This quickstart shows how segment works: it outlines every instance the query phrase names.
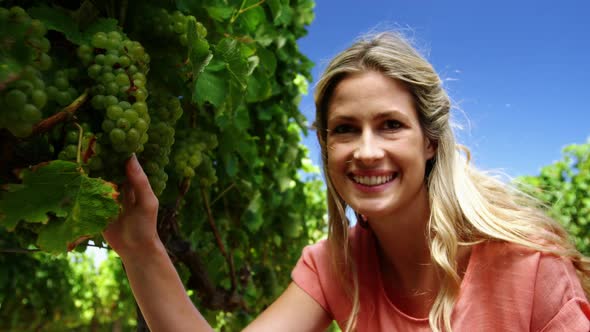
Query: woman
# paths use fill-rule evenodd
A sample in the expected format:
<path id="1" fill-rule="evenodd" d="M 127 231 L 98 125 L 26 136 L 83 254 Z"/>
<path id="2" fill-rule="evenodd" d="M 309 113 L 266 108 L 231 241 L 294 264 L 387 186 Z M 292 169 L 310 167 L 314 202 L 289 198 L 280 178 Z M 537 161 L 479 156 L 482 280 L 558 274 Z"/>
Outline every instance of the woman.
<path id="1" fill-rule="evenodd" d="M 397 34 L 385 34 L 359 41 L 336 57 L 327 68 L 316 89 L 316 123 L 328 188 L 329 239 L 306 248 L 292 274 L 293 281 L 282 295 L 245 330 L 254 331 L 323 331 L 334 319 L 345 331 L 431 331 L 590 331 L 590 306 L 587 299 L 590 288 L 590 260 L 575 250 L 563 228 L 536 208 L 533 200 L 497 180 L 473 169 L 458 152 L 449 121 L 450 102 L 433 67 Z M 105 238 L 123 260 L 135 297 L 152 331 L 207 331 L 212 330 L 189 300 L 156 232 L 157 201 L 136 159 L 132 158 L 126 167 L 132 194 L 125 195 L 123 214 L 104 233 Z M 347 206 L 356 212 L 359 224 L 351 228 L 344 214 Z"/>

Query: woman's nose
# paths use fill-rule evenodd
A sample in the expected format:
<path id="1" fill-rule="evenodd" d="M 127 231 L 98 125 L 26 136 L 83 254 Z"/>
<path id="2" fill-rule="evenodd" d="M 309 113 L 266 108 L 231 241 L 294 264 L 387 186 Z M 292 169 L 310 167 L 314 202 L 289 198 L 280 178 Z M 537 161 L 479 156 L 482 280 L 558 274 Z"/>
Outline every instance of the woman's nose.
<path id="1" fill-rule="evenodd" d="M 358 141 L 357 146 L 353 154 L 353 158 L 365 164 L 370 164 L 384 157 L 384 152 L 379 143 L 379 139 L 370 131 L 365 130 L 359 138 Z"/>

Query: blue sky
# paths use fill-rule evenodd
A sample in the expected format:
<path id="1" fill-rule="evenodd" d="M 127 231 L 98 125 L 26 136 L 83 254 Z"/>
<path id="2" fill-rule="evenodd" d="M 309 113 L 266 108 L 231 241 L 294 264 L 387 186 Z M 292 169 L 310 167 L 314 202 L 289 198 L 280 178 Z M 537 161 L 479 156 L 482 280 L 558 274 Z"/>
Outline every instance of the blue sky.
<path id="1" fill-rule="evenodd" d="M 358 36 L 375 29 L 400 28 L 415 40 L 417 45 L 441 76 L 451 97 L 465 114 L 455 111 L 455 119 L 465 127 L 457 133 L 460 142 L 470 148 L 474 162 L 479 168 L 500 170 L 511 176 L 538 174 L 541 167 L 561 158 L 561 149 L 568 144 L 587 142 L 590 132 L 590 1 L 517 1 L 451 1 L 417 0 L 413 1 L 373 0 L 360 1 L 344 0 L 316 0 L 315 20 L 308 28 L 308 35 L 299 41 L 300 50 L 316 63 L 309 95 L 302 100 L 300 108 L 311 122 L 314 116 L 312 87 L 329 60 Z M 311 133 L 303 142 L 310 148 L 312 160 L 319 165 L 320 159 L 315 134 Z"/>

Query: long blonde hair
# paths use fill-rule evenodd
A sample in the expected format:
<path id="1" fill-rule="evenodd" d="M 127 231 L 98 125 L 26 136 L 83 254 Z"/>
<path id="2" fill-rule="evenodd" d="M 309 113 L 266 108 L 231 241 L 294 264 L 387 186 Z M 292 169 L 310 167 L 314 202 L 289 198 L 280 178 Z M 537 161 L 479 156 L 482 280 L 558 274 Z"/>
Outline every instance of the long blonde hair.
<path id="1" fill-rule="evenodd" d="M 497 240 L 515 243 L 540 251 L 556 254 L 570 259 L 577 271 L 586 295 L 590 294 L 590 259 L 577 251 L 563 227 L 544 213 L 539 202 L 513 187 L 486 173 L 477 170 L 469 164 L 468 150 L 466 159 L 460 152 L 450 125 L 451 102 L 431 64 L 422 57 L 403 36 L 397 33 L 388 32 L 359 40 L 332 60 L 319 81 L 315 93 L 316 115 L 315 124 L 322 153 L 323 165 L 328 191 L 328 210 L 329 220 L 328 239 L 333 266 L 343 276 L 341 281 L 349 293 L 353 305 L 346 327 L 347 332 L 354 330 L 360 307 L 358 277 L 348 238 L 349 222 L 345 214 L 347 205 L 334 188 L 327 170 L 327 114 L 331 95 L 339 82 L 351 74 L 368 71 L 377 71 L 389 77 L 404 83 L 413 96 L 420 123 L 427 138 L 437 146 L 436 155 L 427 167 L 427 184 L 431 213 L 428 225 L 428 230 L 431 258 L 441 279 L 441 287 L 429 314 L 429 322 L 433 331 L 451 331 L 451 314 L 458 295 L 461 279 L 457 270 L 457 253 L 460 245 L 470 245 L 487 240 Z"/>

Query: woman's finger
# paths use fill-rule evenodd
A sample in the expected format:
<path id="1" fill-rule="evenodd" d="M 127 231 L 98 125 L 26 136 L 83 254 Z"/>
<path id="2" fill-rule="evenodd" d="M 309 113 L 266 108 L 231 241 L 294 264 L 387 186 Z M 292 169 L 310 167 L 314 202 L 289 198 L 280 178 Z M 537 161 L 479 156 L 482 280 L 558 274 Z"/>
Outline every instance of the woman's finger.
<path id="1" fill-rule="evenodd" d="M 134 205 L 135 205 L 135 195 L 132 186 L 126 181 L 122 186 L 122 192 L 123 200 L 122 202 L 124 207 L 130 207 Z"/>
<path id="2" fill-rule="evenodd" d="M 137 159 L 134 153 L 127 162 L 126 168 L 127 178 L 134 196 L 135 204 L 147 207 L 152 207 L 152 205 L 157 205 L 157 199 L 153 192 L 148 179 Z"/>

